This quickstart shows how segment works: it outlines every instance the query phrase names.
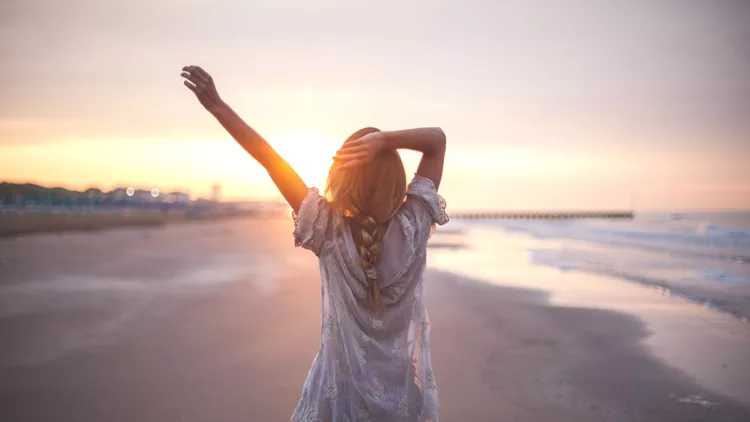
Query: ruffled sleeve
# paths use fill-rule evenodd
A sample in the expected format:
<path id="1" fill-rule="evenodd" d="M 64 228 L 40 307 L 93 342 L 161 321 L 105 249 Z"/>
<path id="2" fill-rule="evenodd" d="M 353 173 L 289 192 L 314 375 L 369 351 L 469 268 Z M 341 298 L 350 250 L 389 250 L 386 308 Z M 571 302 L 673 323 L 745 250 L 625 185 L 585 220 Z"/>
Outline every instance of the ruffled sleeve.
<path id="1" fill-rule="evenodd" d="M 313 252 L 316 256 L 319 255 L 326 238 L 330 216 L 330 210 L 326 198 L 320 194 L 317 188 L 310 188 L 306 197 L 303 199 L 298 213 L 292 212 L 295 228 L 293 234 L 295 246 L 304 248 Z"/>
<path id="2" fill-rule="evenodd" d="M 407 199 L 401 212 L 402 224 L 407 238 L 411 245 L 412 250 L 417 251 L 424 247 L 434 232 L 436 225 L 444 225 L 450 220 L 446 212 L 446 202 L 437 192 L 433 182 L 429 179 L 416 175 L 407 188 Z"/>
<path id="3" fill-rule="evenodd" d="M 433 182 L 427 178 L 415 175 L 408 187 L 407 194 L 410 198 L 417 199 L 423 206 L 425 211 L 431 220 L 431 224 L 444 225 L 450 220 L 446 212 L 446 203 L 444 199 L 437 191 Z"/>

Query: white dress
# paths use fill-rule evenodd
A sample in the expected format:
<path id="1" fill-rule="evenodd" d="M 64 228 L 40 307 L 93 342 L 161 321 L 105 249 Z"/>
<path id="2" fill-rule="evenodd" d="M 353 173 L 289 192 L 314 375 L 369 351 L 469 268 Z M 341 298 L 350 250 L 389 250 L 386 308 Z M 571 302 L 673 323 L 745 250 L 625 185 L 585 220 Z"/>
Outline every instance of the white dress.
<path id="1" fill-rule="evenodd" d="M 295 245 L 311 250 L 319 259 L 322 305 L 321 344 L 304 385 L 301 399 L 292 417 L 292 421 L 438 421 L 438 397 L 429 354 L 430 329 L 424 299 L 423 274 L 426 262 L 426 245 L 434 225 L 448 223 L 444 202 L 429 179 L 415 176 L 408 188 L 406 201 L 392 219 L 384 236 L 383 248 L 376 266 L 381 294 L 382 311 L 374 313 L 366 307 L 366 279 L 364 271 L 358 263 L 358 253 L 346 220 L 331 210 L 326 199 L 312 187 L 295 217 Z"/>

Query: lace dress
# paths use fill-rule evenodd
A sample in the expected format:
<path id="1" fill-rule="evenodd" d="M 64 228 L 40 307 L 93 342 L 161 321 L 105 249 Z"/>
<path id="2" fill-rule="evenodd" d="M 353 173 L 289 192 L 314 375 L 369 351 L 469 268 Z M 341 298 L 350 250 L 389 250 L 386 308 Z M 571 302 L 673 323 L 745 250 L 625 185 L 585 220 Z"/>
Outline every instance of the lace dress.
<path id="1" fill-rule="evenodd" d="M 310 189 L 295 218 L 294 244 L 310 250 L 319 258 L 322 306 L 321 343 L 303 388 L 301 399 L 292 417 L 292 421 L 438 421 L 438 397 L 429 354 L 430 328 L 424 300 L 423 274 L 426 262 L 426 244 L 435 225 L 448 223 L 444 202 L 429 179 L 415 176 L 408 188 L 406 201 L 392 219 L 384 236 L 383 248 L 376 267 L 381 293 L 382 310 L 374 314 L 365 306 L 367 282 L 364 271 L 358 263 L 358 253 L 346 220 L 330 209 L 326 200 L 316 189 Z"/>

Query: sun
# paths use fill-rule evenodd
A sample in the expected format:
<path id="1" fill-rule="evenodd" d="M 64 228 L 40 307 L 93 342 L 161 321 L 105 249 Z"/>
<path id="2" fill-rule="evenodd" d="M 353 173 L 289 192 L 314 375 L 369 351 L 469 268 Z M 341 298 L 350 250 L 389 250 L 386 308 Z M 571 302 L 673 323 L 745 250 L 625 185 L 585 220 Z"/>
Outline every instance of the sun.
<path id="1" fill-rule="evenodd" d="M 309 186 L 323 187 L 330 167 L 332 163 L 332 157 L 340 146 L 340 142 L 319 134 L 311 132 L 297 131 L 295 132 L 288 132 L 268 137 L 268 141 L 275 150 L 287 161 Z"/>

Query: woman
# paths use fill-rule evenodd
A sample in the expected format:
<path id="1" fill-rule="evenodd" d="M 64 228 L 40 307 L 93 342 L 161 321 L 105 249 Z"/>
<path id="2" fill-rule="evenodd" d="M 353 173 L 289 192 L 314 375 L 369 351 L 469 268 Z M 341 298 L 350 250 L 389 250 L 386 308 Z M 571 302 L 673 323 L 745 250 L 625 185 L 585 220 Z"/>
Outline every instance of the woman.
<path id="1" fill-rule="evenodd" d="M 292 208 L 295 219 L 294 244 L 312 251 L 319 259 L 322 289 L 322 325 L 321 344 L 304 385 L 301 399 L 292 417 L 296 421 L 438 421 L 437 392 L 429 355 L 429 324 L 423 296 L 423 277 L 427 241 L 435 224 L 446 224 L 445 201 L 436 193 L 442 176 L 446 140 L 442 130 L 436 128 L 385 132 L 372 128 L 359 130 L 348 138 L 336 155 L 329 173 L 325 198 L 314 188 L 309 188 L 268 143 L 220 99 L 211 77 L 198 66 L 186 66 L 183 70 L 184 83 L 244 149 L 263 166 Z M 416 175 L 407 187 L 405 171 L 397 149 L 421 150 L 422 156 Z"/>

